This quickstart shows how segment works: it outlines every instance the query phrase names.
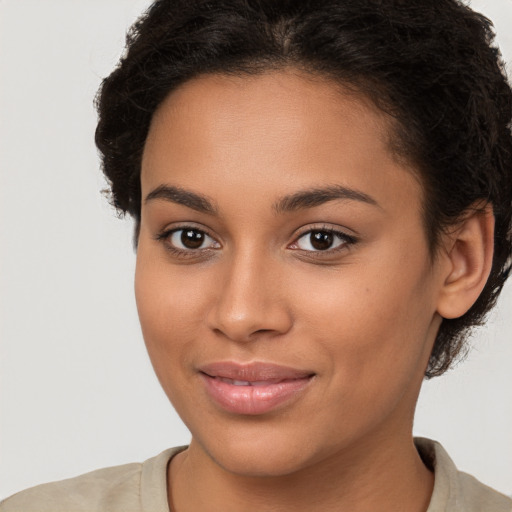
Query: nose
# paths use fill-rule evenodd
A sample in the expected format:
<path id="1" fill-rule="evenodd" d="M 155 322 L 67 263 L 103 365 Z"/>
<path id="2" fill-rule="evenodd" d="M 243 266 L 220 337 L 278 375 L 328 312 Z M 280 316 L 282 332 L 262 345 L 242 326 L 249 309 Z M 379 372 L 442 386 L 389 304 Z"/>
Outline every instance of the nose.
<path id="1" fill-rule="evenodd" d="M 288 332 L 292 326 L 293 321 L 289 305 L 289 301 L 285 300 L 285 291 L 282 286 L 282 271 L 276 262 L 271 262 L 254 254 L 241 253 L 230 261 L 225 263 L 218 292 L 208 315 L 208 322 L 210 329 L 222 334 L 233 341 L 242 342 L 250 341 L 262 336 L 269 337 L 277 336 Z"/>

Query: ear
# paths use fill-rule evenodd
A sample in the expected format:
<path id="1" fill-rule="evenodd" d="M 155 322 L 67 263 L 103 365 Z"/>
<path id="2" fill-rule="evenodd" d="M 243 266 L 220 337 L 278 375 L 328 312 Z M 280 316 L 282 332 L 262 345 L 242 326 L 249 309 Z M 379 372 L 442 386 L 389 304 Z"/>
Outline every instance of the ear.
<path id="1" fill-rule="evenodd" d="M 442 257 L 447 263 L 443 265 L 444 273 L 444 281 L 439 297 L 437 311 L 443 318 L 450 319 L 457 318 L 465 314 L 477 300 L 487 281 L 492 267 L 494 240 L 494 217 L 491 205 L 487 205 L 482 209 L 467 212 L 468 214 L 461 223 L 457 225 L 454 231 L 446 235 Z"/>

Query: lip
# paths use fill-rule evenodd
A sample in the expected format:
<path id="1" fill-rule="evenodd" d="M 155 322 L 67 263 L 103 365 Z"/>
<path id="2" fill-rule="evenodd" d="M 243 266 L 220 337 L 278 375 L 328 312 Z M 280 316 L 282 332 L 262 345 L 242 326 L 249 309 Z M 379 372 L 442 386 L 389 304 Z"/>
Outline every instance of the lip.
<path id="1" fill-rule="evenodd" d="M 302 370 L 270 363 L 256 362 L 245 364 L 233 362 L 217 362 L 205 365 L 199 368 L 199 374 L 204 384 L 208 396 L 221 408 L 232 413 L 246 415 L 258 415 L 268 413 L 297 399 L 307 388 L 315 375 L 313 371 Z"/>

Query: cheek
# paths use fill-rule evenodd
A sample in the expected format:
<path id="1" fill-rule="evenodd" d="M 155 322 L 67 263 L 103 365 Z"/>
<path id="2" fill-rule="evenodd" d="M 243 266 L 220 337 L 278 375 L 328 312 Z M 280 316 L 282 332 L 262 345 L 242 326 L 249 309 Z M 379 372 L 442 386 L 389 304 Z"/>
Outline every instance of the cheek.
<path id="1" fill-rule="evenodd" d="M 144 244 L 140 244 L 138 249 L 135 279 L 135 294 L 140 322 L 147 349 L 157 374 L 164 371 L 164 366 L 174 365 L 182 360 L 182 354 L 188 343 L 196 339 L 200 322 L 192 320 L 201 318 L 201 309 L 204 297 L 203 290 L 197 286 L 197 281 L 188 277 L 186 272 L 180 272 L 179 267 L 173 268 L 157 256 L 151 254 L 145 249 Z"/>
<path id="2" fill-rule="evenodd" d="M 201 317 L 201 294 L 184 275 L 175 269 L 170 273 L 170 265 L 153 260 L 147 259 L 139 246 L 135 279 L 135 292 L 139 317 L 146 348 L 156 375 L 169 400 L 185 422 L 188 417 L 188 397 L 194 394 L 191 377 L 191 354 L 195 353 L 195 343 L 201 338 L 199 321 L 195 321 Z"/>
<path id="3" fill-rule="evenodd" d="M 415 400 L 412 396 L 422 379 L 428 353 L 427 327 L 421 330 L 406 310 L 406 301 L 398 294 L 382 293 L 379 289 L 368 287 L 349 294 L 344 291 L 335 296 L 337 301 L 328 302 L 323 301 L 316 314 L 312 311 L 311 325 L 315 325 L 315 350 L 324 352 L 327 387 L 324 402 L 318 409 L 328 411 L 329 418 L 335 417 L 334 423 L 342 430 L 362 433 L 379 425 L 394 411 L 411 409 Z M 333 409 L 332 403 L 340 404 Z"/>
<path id="4" fill-rule="evenodd" d="M 398 385 L 422 372 L 425 356 L 429 351 L 431 325 L 433 316 L 428 289 L 428 280 L 417 273 L 409 274 L 397 266 L 394 273 L 393 266 L 388 263 L 385 274 L 368 270 L 357 275 L 342 270 L 338 279 L 331 278 L 325 282 L 323 287 L 310 287 L 306 296 L 308 305 L 299 316 L 303 318 L 303 328 L 309 331 L 307 336 L 317 340 L 317 345 L 330 356 L 330 366 L 340 390 L 350 388 L 355 382 L 361 393 L 392 385 L 392 380 Z"/>

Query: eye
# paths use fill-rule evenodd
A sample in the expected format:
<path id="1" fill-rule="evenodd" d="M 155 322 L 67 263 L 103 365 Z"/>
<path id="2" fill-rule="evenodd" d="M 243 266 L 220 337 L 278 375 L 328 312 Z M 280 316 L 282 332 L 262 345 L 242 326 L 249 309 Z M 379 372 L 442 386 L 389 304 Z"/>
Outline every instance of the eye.
<path id="1" fill-rule="evenodd" d="M 304 251 L 321 252 L 332 251 L 355 242 L 354 238 L 344 233 L 330 229 L 317 229 L 315 230 L 310 230 L 299 237 L 291 246 L 292 249 L 299 249 Z"/>
<path id="2" fill-rule="evenodd" d="M 208 249 L 214 249 L 220 247 L 219 243 L 202 230 L 192 227 L 186 227 L 182 228 L 170 230 L 158 235 L 158 240 L 163 240 L 170 249 L 180 252 L 187 252 Z"/>

